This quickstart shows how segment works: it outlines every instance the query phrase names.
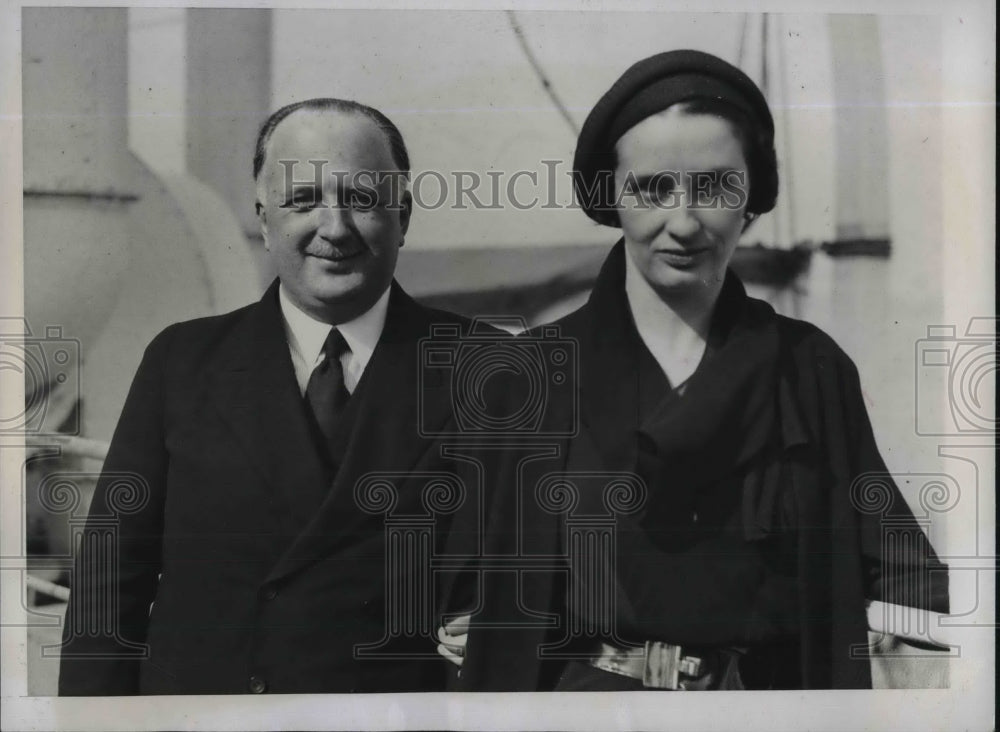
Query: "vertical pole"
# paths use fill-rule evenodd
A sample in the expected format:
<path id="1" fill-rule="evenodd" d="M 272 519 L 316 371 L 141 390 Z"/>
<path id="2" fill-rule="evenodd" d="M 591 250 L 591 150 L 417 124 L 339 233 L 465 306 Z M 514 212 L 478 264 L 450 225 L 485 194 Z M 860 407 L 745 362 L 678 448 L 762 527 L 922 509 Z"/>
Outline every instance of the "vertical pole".
<path id="1" fill-rule="evenodd" d="M 186 50 L 187 171 L 216 190 L 236 214 L 244 233 L 256 240 L 259 234 L 254 208 L 255 189 L 252 178 L 252 162 L 255 139 L 260 126 L 271 111 L 271 10 L 237 9 L 187 9 Z"/>
<path id="2" fill-rule="evenodd" d="M 832 53 L 832 64 L 835 102 L 836 198 L 836 239 L 885 239 L 889 237 L 888 140 L 883 68 L 877 15 L 831 15 L 828 20 Z"/>

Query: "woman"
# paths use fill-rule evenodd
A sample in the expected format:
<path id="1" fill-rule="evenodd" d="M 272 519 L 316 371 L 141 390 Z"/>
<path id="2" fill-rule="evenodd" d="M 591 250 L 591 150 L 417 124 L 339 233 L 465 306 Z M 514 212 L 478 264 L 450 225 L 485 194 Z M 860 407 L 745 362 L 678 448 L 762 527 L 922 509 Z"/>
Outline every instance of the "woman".
<path id="1" fill-rule="evenodd" d="M 828 336 L 809 324 L 779 316 L 766 303 L 749 298 L 728 266 L 740 236 L 756 217 L 772 209 L 779 189 L 772 117 L 762 93 L 746 75 L 717 57 L 694 51 L 672 51 L 643 60 L 629 69 L 597 103 L 581 131 L 575 161 L 577 195 L 590 219 L 622 230 L 584 307 L 558 322 L 561 338 L 577 345 L 579 399 L 552 397 L 538 444 L 509 449 L 490 501 L 486 554 L 515 555 L 536 571 L 482 571 L 479 600 L 464 651 L 461 621 L 442 630 L 440 652 L 463 666 L 457 688 L 574 690 L 794 688 L 863 688 L 871 685 L 867 646 L 866 599 L 946 610 L 946 591 L 928 591 L 936 559 L 879 457 L 852 361 Z M 906 537 L 886 542 L 885 518 Z M 544 435 L 569 435 L 546 454 Z M 909 545 L 908 552 L 883 551 L 883 546 Z"/>

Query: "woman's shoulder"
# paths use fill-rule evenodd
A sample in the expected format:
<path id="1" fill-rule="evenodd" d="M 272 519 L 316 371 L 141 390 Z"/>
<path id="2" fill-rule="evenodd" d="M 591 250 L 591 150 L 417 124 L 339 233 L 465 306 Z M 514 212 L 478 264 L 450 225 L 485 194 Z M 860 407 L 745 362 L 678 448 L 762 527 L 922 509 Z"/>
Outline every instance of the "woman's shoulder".
<path id="1" fill-rule="evenodd" d="M 852 359 L 836 341 L 833 337 L 819 327 L 810 322 L 782 315 L 774 314 L 782 351 L 785 357 L 806 364 L 812 363 L 819 367 L 828 368 L 833 367 L 851 372 L 856 372 L 856 367 Z"/>
<path id="2" fill-rule="evenodd" d="M 781 392 L 798 405 L 796 411 L 817 429 L 818 422 L 845 421 L 853 423 L 861 420 L 865 409 L 859 372 L 854 362 L 835 339 L 818 326 L 803 320 L 777 315 L 776 322 L 779 335 L 778 374 L 782 383 Z"/>

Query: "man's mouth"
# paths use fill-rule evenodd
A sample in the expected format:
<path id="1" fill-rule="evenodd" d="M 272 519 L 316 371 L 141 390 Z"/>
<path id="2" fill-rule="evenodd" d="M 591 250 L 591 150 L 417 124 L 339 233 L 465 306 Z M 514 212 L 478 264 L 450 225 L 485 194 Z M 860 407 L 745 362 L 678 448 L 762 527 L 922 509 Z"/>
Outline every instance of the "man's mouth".
<path id="1" fill-rule="evenodd" d="M 345 262 L 359 257 L 363 254 L 364 249 L 359 247 L 355 249 L 307 249 L 304 255 L 322 260 L 332 262 Z"/>

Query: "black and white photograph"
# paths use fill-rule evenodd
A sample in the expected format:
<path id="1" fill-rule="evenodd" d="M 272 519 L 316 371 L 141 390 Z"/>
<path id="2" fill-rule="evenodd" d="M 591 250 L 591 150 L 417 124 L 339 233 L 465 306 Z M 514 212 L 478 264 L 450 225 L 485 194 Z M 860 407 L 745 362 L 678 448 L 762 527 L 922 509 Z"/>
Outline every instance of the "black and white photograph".
<path id="1" fill-rule="evenodd" d="M 990 1 L 606 1 L 149 4 L 5 3 L 0 16 L 0 223 L 0 639 L 4 730 L 994 729 L 996 680 L 996 18 Z"/>

